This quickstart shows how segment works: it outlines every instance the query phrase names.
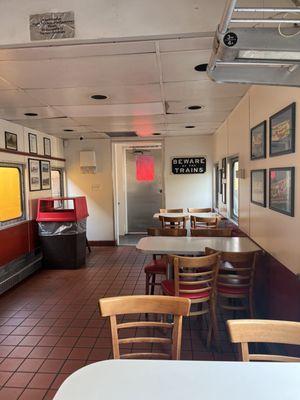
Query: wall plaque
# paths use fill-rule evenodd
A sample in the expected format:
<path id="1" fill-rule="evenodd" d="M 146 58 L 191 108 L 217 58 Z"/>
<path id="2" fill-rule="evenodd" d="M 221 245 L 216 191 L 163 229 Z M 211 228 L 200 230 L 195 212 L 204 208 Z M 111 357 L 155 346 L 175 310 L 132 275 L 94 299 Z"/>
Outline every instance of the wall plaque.
<path id="1" fill-rule="evenodd" d="M 198 174 L 205 173 L 206 171 L 206 158 L 204 157 L 178 157 L 172 159 L 172 173 L 175 174 Z"/>
<path id="2" fill-rule="evenodd" d="M 49 12 L 49 13 L 30 15 L 30 38 L 32 41 L 37 40 L 47 40 L 56 39 L 73 38 L 75 35 L 75 30 L 74 11 L 69 11 L 67 12 Z"/>

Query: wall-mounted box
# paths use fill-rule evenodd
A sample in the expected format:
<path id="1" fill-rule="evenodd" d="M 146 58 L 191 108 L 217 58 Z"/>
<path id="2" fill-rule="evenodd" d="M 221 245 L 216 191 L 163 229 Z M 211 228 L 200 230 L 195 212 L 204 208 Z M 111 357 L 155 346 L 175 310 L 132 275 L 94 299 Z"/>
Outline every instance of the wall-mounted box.
<path id="1" fill-rule="evenodd" d="M 80 164 L 81 172 L 83 173 L 92 174 L 96 173 L 97 166 L 96 157 L 95 151 L 80 151 Z"/>

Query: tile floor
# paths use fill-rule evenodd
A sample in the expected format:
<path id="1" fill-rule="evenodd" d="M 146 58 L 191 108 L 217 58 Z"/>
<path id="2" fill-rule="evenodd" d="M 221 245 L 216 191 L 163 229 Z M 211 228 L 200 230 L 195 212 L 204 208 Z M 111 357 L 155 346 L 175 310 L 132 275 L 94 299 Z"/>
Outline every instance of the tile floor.
<path id="1" fill-rule="evenodd" d="M 0 297 L 0 400 L 51 400 L 62 382 L 74 371 L 85 365 L 111 357 L 110 332 L 108 322 L 98 316 L 97 302 L 99 298 L 118 295 L 144 294 L 144 278 L 143 266 L 151 259 L 135 251 L 134 247 L 105 247 L 92 249 L 92 254 L 88 256 L 86 268 L 75 270 L 42 270 Z M 209 351 L 205 346 L 206 323 L 195 319 L 184 321 L 182 352 L 182 359 L 205 360 L 231 360 L 236 357 L 226 335 L 224 322 L 220 320 L 222 352 Z"/>

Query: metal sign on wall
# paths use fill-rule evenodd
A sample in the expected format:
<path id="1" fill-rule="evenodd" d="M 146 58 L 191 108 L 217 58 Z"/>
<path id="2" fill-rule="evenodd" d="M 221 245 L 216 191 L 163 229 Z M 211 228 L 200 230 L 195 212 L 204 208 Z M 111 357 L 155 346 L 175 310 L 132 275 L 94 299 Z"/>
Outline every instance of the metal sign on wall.
<path id="1" fill-rule="evenodd" d="M 37 40 L 46 40 L 57 39 L 74 38 L 75 34 L 75 28 L 74 11 L 69 11 L 67 12 L 49 12 L 49 13 L 30 15 L 30 38 L 32 41 Z"/>
<path id="2" fill-rule="evenodd" d="M 175 174 L 201 174 L 206 172 L 206 158 L 204 157 L 177 157 L 172 159 L 172 173 Z"/>

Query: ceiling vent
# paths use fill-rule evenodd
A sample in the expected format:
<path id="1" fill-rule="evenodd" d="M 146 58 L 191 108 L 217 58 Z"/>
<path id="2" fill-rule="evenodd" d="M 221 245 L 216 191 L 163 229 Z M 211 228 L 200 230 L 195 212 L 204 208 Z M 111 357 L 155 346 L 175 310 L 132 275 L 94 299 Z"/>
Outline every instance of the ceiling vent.
<path id="1" fill-rule="evenodd" d="M 121 131 L 119 132 L 105 132 L 105 134 L 109 136 L 111 138 L 122 138 L 135 137 L 139 136 L 133 131 Z"/>
<path id="2" fill-rule="evenodd" d="M 207 70 L 209 76 L 215 81 L 225 83 L 240 83 L 255 84 L 276 85 L 300 87 L 300 8 L 256 7 L 236 7 L 237 0 L 228 0 L 220 23 L 215 36 L 212 55 Z"/>

